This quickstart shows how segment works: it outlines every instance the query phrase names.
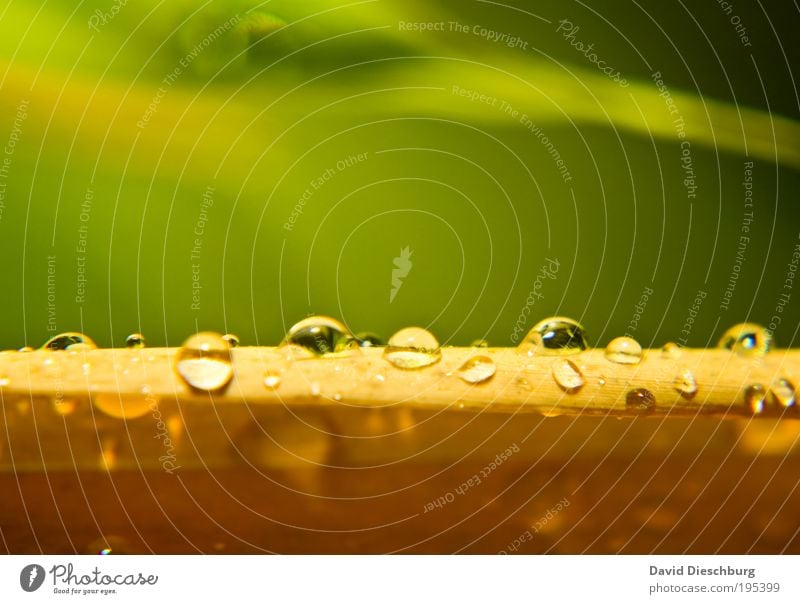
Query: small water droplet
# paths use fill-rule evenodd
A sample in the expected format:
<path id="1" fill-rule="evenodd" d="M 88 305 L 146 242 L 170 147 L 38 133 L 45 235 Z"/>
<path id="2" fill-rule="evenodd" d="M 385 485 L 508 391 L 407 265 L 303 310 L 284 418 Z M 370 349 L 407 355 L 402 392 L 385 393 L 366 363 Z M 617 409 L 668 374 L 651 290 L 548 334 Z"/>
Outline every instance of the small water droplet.
<path id="1" fill-rule="evenodd" d="M 320 384 L 315 381 L 311 383 L 310 387 L 310 391 L 312 396 L 317 397 L 320 395 L 321 391 Z"/>
<path id="2" fill-rule="evenodd" d="M 265 386 L 272 389 L 277 389 L 281 382 L 281 375 L 279 371 L 273 370 L 267 370 L 265 373 L 264 382 Z"/>
<path id="3" fill-rule="evenodd" d="M 295 346 L 305 351 L 307 357 L 311 357 L 351 351 L 359 347 L 357 341 L 344 324 L 337 320 L 326 316 L 311 316 L 295 324 L 289 331 L 280 346 Z"/>
<path id="4" fill-rule="evenodd" d="M 89 337 L 84 334 L 76 332 L 66 332 L 57 335 L 46 341 L 42 348 L 43 349 L 56 351 L 63 350 L 88 350 L 97 349 L 95 344 Z"/>
<path id="5" fill-rule="evenodd" d="M 600 376 L 598 380 L 598 382 L 600 386 L 604 386 L 606 384 L 606 380 L 604 376 Z"/>
<path id="6" fill-rule="evenodd" d="M 125 342 L 126 348 L 135 349 L 140 349 L 146 347 L 146 340 L 144 336 L 140 333 L 132 333 L 126 337 Z"/>
<path id="7" fill-rule="evenodd" d="M 656 401 L 654 394 L 648 390 L 643 388 L 638 388 L 629 391 L 626 395 L 626 408 L 630 411 L 638 413 L 649 413 L 654 409 Z"/>
<path id="8" fill-rule="evenodd" d="M 580 389 L 586 383 L 580 369 L 576 364 L 569 360 L 563 359 L 555 362 L 552 366 L 552 375 L 559 386 L 566 391 L 572 393 Z"/>
<path id="9" fill-rule="evenodd" d="M 588 348 L 584 328 L 575 320 L 565 317 L 551 317 L 537 323 L 530 331 L 518 347 L 518 351 L 529 356 L 536 355 L 576 354 Z"/>
<path id="10" fill-rule="evenodd" d="M 188 338 L 183 344 L 176 355 L 176 369 L 185 382 L 194 389 L 213 392 L 223 390 L 233 378 L 233 371 L 230 345 L 219 334 L 211 332 L 202 332 Z"/>
<path id="11" fill-rule="evenodd" d="M 0 388 L 8 386 L 10 384 L 10 380 L 11 379 L 6 376 L 0 376 Z"/>
<path id="12" fill-rule="evenodd" d="M 488 348 L 489 346 L 489 342 L 485 339 L 476 339 L 471 342 L 470 347 L 477 348 Z"/>
<path id="13" fill-rule="evenodd" d="M 686 398 L 690 398 L 695 395 L 698 389 L 694 374 L 688 369 L 682 369 L 675 378 L 673 382 L 673 386 L 680 394 Z"/>
<path id="14" fill-rule="evenodd" d="M 609 361 L 620 364 L 638 364 L 642 359 L 642 347 L 637 341 L 630 337 L 622 336 L 614 339 L 609 343 L 605 350 L 605 356 Z"/>
<path id="15" fill-rule="evenodd" d="M 663 358 L 674 359 L 679 359 L 682 353 L 681 348 L 678 344 L 673 342 L 668 342 L 661 348 Z"/>
<path id="16" fill-rule="evenodd" d="M 742 323 L 733 326 L 724 333 L 718 344 L 719 348 L 728 349 L 742 356 L 755 357 L 764 356 L 772 348 L 773 342 L 771 334 L 763 327 L 757 324 L 751 323 Z"/>
<path id="17" fill-rule="evenodd" d="M 106 393 L 102 394 L 97 394 L 92 397 L 92 402 L 95 408 L 112 417 L 120 419 L 133 419 L 143 416 L 149 412 L 150 406 L 158 400 L 151 396 L 127 395 L 121 395 L 118 393 Z"/>
<path id="18" fill-rule="evenodd" d="M 474 356 L 467 360 L 459 369 L 456 374 L 459 378 L 468 383 L 475 384 L 487 381 L 495 375 L 496 370 L 496 366 L 492 359 L 486 356 Z"/>
<path id="19" fill-rule="evenodd" d="M 239 346 L 240 342 L 239 337 L 234 334 L 227 333 L 221 337 L 228 343 L 231 348 L 235 348 Z"/>
<path id="20" fill-rule="evenodd" d="M 342 395 L 339 393 L 335 393 L 333 397 L 334 400 L 337 401 L 337 402 L 342 400 Z"/>
<path id="21" fill-rule="evenodd" d="M 17 351 L 20 352 L 24 352 L 22 353 L 29 352 L 33 352 L 35 349 L 33 347 L 29 346 L 24 346 Z"/>
<path id="22" fill-rule="evenodd" d="M 795 405 L 796 397 L 796 390 L 792 382 L 785 378 L 782 377 L 777 379 L 771 384 L 770 389 L 774 403 L 777 407 L 785 409 Z"/>
<path id="23" fill-rule="evenodd" d="M 384 345 L 383 340 L 377 334 L 370 332 L 361 332 L 355 336 L 355 338 L 361 347 L 379 347 Z"/>
<path id="24" fill-rule="evenodd" d="M 376 374 L 375 376 L 375 380 L 381 382 L 385 382 L 385 377 L 381 374 Z"/>
<path id="25" fill-rule="evenodd" d="M 756 415 L 761 414 L 764 410 L 766 395 L 766 390 L 762 384 L 754 384 L 746 387 L 744 394 L 744 399 L 746 412 Z"/>
<path id="26" fill-rule="evenodd" d="M 439 344 L 435 337 L 428 331 L 419 327 L 409 327 L 400 330 L 391 337 L 384 352 L 384 357 L 393 365 L 401 369 L 415 369 L 425 367 L 437 363 L 441 358 L 441 352 Z"/>

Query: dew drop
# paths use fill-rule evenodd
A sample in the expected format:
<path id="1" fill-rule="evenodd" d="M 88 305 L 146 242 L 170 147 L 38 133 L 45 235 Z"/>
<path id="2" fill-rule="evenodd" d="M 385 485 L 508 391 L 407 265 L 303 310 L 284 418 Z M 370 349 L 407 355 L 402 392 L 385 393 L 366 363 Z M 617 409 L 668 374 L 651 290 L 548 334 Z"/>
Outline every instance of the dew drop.
<path id="1" fill-rule="evenodd" d="M 680 394 L 686 398 L 690 398 L 696 394 L 697 390 L 697 384 L 693 373 L 688 369 L 683 369 L 678 373 L 673 382 L 673 386 Z"/>
<path id="2" fill-rule="evenodd" d="M 233 378 L 233 371 L 230 345 L 219 334 L 211 332 L 202 332 L 188 338 L 183 344 L 176 355 L 176 370 L 188 385 L 195 389 L 212 392 L 224 389 Z"/>
<path id="3" fill-rule="evenodd" d="M 682 354 L 681 347 L 677 344 L 673 342 L 668 342 L 661 348 L 662 357 L 669 359 L 678 359 Z"/>
<path id="4" fill-rule="evenodd" d="M 281 382 L 281 376 L 280 372 L 273 370 L 267 370 L 265 373 L 264 382 L 265 386 L 272 389 L 277 389 Z"/>
<path id="5" fill-rule="evenodd" d="M 151 404 L 158 401 L 155 397 L 149 396 L 148 397 L 137 395 L 130 396 L 117 393 L 107 393 L 103 394 L 97 394 L 92 397 L 92 402 L 95 408 L 112 417 L 120 419 L 133 419 L 146 415 L 150 409 Z"/>
<path id="6" fill-rule="evenodd" d="M 796 391 L 792 382 L 785 378 L 782 377 L 775 380 L 771 385 L 770 389 L 774 403 L 780 408 L 788 408 L 794 405 L 796 400 Z"/>
<path id="7" fill-rule="evenodd" d="M 310 391 L 312 396 L 317 397 L 321 394 L 321 388 L 319 383 L 315 381 L 311 383 L 310 387 Z"/>
<path id="8" fill-rule="evenodd" d="M 725 332 L 719 342 L 718 347 L 730 350 L 742 356 L 755 357 L 760 357 L 765 355 L 772 347 L 773 343 L 771 334 L 763 327 L 757 324 L 751 323 L 742 323 L 733 326 Z"/>
<path id="9" fill-rule="evenodd" d="M 240 342 L 239 337 L 234 334 L 227 333 L 221 337 L 228 343 L 231 348 L 235 348 L 239 346 Z"/>
<path id="10" fill-rule="evenodd" d="M 437 363 L 441 358 L 441 352 L 439 344 L 435 337 L 428 331 L 419 327 L 409 327 L 400 330 L 391 337 L 384 352 L 384 357 L 393 365 L 401 369 L 415 369 L 425 367 Z"/>
<path id="11" fill-rule="evenodd" d="M 146 340 L 144 336 L 140 333 L 134 333 L 127 336 L 125 340 L 125 344 L 126 348 L 135 349 L 140 349 L 146 347 Z"/>
<path id="12" fill-rule="evenodd" d="M 0 388 L 8 386 L 10 384 L 10 380 L 11 379 L 6 376 L 0 376 Z"/>
<path id="13" fill-rule="evenodd" d="M 95 343 L 87 336 L 81 333 L 75 332 L 66 332 L 55 336 L 46 341 L 42 348 L 43 349 L 56 351 L 63 350 L 89 350 L 96 349 Z"/>
<path id="14" fill-rule="evenodd" d="M 588 348 L 584 328 L 575 320 L 565 317 L 551 317 L 537 323 L 530 331 L 518 347 L 518 351 L 529 356 L 539 355 L 577 354 Z"/>
<path id="15" fill-rule="evenodd" d="M 609 343 L 605 350 L 605 356 L 609 361 L 620 364 L 638 364 L 642 359 L 642 350 L 641 345 L 631 337 L 623 336 L 614 339 Z"/>
<path id="16" fill-rule="evenodd" d="M 343 323 L 333 318 L 325 316 L 311 316 L 295 324 L 289 331 L 280 346 L 290 346 L 301 349 L 308 358 L 336 353 L 340 353 L 358 348 L 358 342 Z"/>
<path id="17" fill-rule="evenodd" d="M 552 375 L 559 386 L 566 391 L 571 393 L 577 391 L 584 385 L 585 381 L 583 376 L 580 370 L 576 364 L 569 360 L 557 360 L 552 366 Z"/>
<path id="18" fill-rule="evenodd" d="M 754 384 L 749 386 L 745 389 L 744 396 L 745 408 L 748 413 L 756 415 L 761 414 L 764 410 L 766 395 L 766 390 L 762 384 Z"/>
<path id="19" fill-rule="evenodd" d="M 649 390 L 642 388 L 638 388 L 629 391 L 626 395 L 626 408 L 630 411 L 638 413 L 649 413 L 654 409 L 656 401 L 655 396 Z"/>
<path id="20" fill-rule="evenodd" d="M 489 346 L 489 342 L 485 339 L 476 339 L 471 342 L 470 347 L 475 348 L 488 348 Z"/>
<path id="21" fill-rule="evenodd" d="M 383 341 L 377 334 L 370 332 L 361 332 L 355 336 L 359 346 L 366 348 L 369 347 L 379 347 L 384 345 Z"/>
<path id="22" fill-rule="evenodd" d="M 29 346 L 25 346 L 19 349 L 18 348 L 18 352 L 24 352 L 22 353 L 29 352 L 33 352 L 35 349 L 33 347 Z"/>
<path id="23" fill-rule="evenodd" d="M 486 356 L 474 356 L 467 360 L 459 369 L 455 374 L 464 381 L 471 384 L 476 384 L 487 381 L 495 375 L 496 367 L 492 359 Z"/>

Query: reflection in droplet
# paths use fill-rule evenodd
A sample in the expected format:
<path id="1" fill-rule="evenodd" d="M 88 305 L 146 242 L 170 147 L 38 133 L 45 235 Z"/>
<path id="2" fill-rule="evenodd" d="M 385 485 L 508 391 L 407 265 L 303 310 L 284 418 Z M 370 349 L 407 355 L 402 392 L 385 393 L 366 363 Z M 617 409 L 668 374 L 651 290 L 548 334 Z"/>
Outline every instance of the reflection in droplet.
<path id="1" fill-rule="evenodd" d="M 742 356 L 755 357 L 763 356 L 768 353 L 771 348 L 773 343 L 771 334 L 763 327 L 757 324 L 751 323 L 742 323 L 733 326 L 725 332 L 717 345 L 721 348 L 730 350 Z"/>
<path id="2" fill-rule="evenodd" d="M 125 340 L 125 347 L 133 349 L 140 349 L 146 347 L 146 341 L 145 336 L 140 333 L 134 333 L 127 336 Z"/>
<path id="3" fill-rule="evenodd" d="M 393 365 L 401 369 L 417 369 L 437 363 L 441 358 L 441 352 L 439 344 L 435 337 L 428 331 L 419 327 L 410 327 L 399 330 L 391 337 L 384 352 L 384 357 Z"/>
<path id="4" fill-rule="evenodd" d="M 519 352 L 530 356 L 535 355 L 545 355 L 576 354 L 588 348 L 584 328 L 575 320 L 565 317 L 551 317 L 536 324 L 526 336 L 517 348 Z"/>
<path id="5" fill-rule="evenodd" d="M 474 356 L 467 360 L 459 369 L 456 374 L 459 378 L 468 383 L 475 384 L 487 381 L 495 375 L 496 367 L 492 359 L 486 356 Z"/>
<path id="6" fill-rule="evenodd" d="M 626 336 L 614 338 L 605 349 L 605 356 L 609 361 L 620 364 L 638 364 L 642 359 L 642 347 L 637 341 L 630 337 Z"/>
<path id="7" fill-rule="evenodd" d="M 584 385 L 585 381 L 583 376 L 577 365 L 571 361 L 566 359 L 561 359 L 552 364 L 552 375 L 559 386 L 566 391 L 572 393 L 577 391 Z"/>
<path id="8" fill-rule="evenodd" d="M 626 408 L 630 411 L 638 413 L 649 413 L 654 409 L 656 401 L 654 394 L 648 390 L 643 388 L 638 388 L 629 391 L 626 395 Z"/>
<path id="9" fill-rule="evenodd" d="M 347 351 L 357 350 L 359 346 L 357 341 L 344 324 L 337 320 L 326 316 L 312 316 L 302 320 L 291 327 L 280 346 L 295 346 L 304 350 L 310 357 L 340 353 Z"/>
<path id="10" fill-rule="evenodd" d="M 229 344 L 219 334 L 211 332 L 201 332 L 187 339 L 176 354 L 176 369 L 185 382 L 194 389 L 212 392 L 224 389 L 229 383 L 233 376 L 233 371 L 231 351 Z"/>
<path id="11" fill-rule="evenodd" d="M 84 334 L 76 332 L 66 332 L 57 335 L 46 341 L 42 347 L 42 349 L 57 351 L 62 350 L 91 350 L 96 348 L 95 344 L 89 337 Z"/>

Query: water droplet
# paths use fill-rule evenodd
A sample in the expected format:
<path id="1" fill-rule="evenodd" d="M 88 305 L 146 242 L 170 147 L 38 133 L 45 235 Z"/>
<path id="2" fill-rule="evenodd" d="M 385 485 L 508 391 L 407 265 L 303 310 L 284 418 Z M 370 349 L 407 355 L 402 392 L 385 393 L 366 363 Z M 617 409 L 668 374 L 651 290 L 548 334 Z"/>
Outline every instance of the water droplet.
<path id="1" fill-rule="evenodd" d="M 483 382 L 488 380 L 495 375 L 496 367 L 492 359 L 486 356 L 474 356 L 467 360 L 459 369 L 456 373 L 457 376 L 467 383 L 475 384 Z"/>
<path id="2" fill-rule="evenodd" d="M 376 374 L 375 376 L 375 380 L 381 382 L 385 382 L 385 377 L 381 374 Z"/>
<path id="3" fill-rule="evenodd" d="M 477 348 L 488 348 L 489 346 L 489 342 L 485 339 L 476 339 L 471 342 L 470 347 Z"/>
<path id="4" fill-rule="evenodd" d="M 642 359 L 642 349 L 640 344 L 632 338 L 625 336 L 614 338 L 605 349 L 605 357 L 610 361 L 620 364 L 638 364 Z"/>
<path id="5" fill-rule="evenodd" d="M 338 402 L 342 400 L 342 396 L 340 393 L 336 393 L 333 395 L 333 399 Z"/>
<path id="6" fill-rule="evenodd" d="M 355 336 L 356 339 L 361 347 L 378 347 L 384 345 L 383 341 L 378 335 L 371 332 L 361 332 Z"/>
<path id="7" fill-rule="evenodd" d="M 96 349 L 95 343 L 87 336 L 81 333 L 75 332 L 67 332 L 55 336 L 49 339 L 42 347 L 42 349 L 52 350 L 56 351 L 61 350 L 89 350 Z"/>
<path id="8" fill-rule="evenodd" d="M 439 344 L 435 337 L 428 331 L 419 327 L 409 327 L 400 330 L 391 337 L 384 352 L 384 357 L 393 365 L 401 369 L 415 369 L 425 367 L 437 363 L 441 358 L 441 352 Z"/>
<path id="9" fill-rule="evenodd" d="M 156 398 L 151 396 L 127 395 L 121 395 L 118 393 L 105 393 L 103 394 L 97 394 L 92 397 L 92 402 L 95 408 L 112 417 L 120 419 L 133 419 L 146 415 L 150 409 L 151 404 L 158 401 Z"/>
<path id="10" fill-rule="evenodd" d="M 600 386 L 604 386 L 606 384 L 606 380 L 604 376 L 600 376 L 598 380 L 598 382 Z"/>
<path id="11" fill-rule="evenodd" d="M 754 384 L 749 386 L 745 389 L 744 396 L 745 408 L 748 413 L 756 415 L 761 414 L 764 410 L 766 395 L 766 390 L 762 384 Z"/>
<path id="12" fill-rule="evenodd" d="M 189 386 L 198 390 L 209 391 L 218 391 L 224 389 L 233 378 L 233 371 L 230 345 L 219 334 L 211 332 L 202 332 L 188 338 L 181 347 L 176 356 L 176 367 L 177 371 Z"/>
<path id="13" fill-rule="evenodd" d="M 584 329 L 578 322 L 566 317 L 551 317 L 537 323 L 519 345 L 518 351 L 530 356 L 538 354 L 545 355 L 572 354 L 578 353 L 588 348 Z"/>
<path id="14" fill-rule="evenodd" d="M 29 346 L 24 346 L 17 351 L 20 352 L 33 352 L 35 349 L 33 347 Z"/>
<path id="15" fill-rule="evenodd" d="M 317 397 L 321 394 L 321 390 L 320 386 L 318 382 L 315 381 L 311 383 L 310 387 L 310 391 L 312 396 Z"/>
<path id="16" fill-rule="evenodd" d="M 343 323 L 330 317 L 322 316 L 311 316 L 297 323 L 289 330 L 281 345 L 298 347 L 304 350 L 307 357 L 339 353 L 358 348 L 358 342 Z"/>
<path id="17" fill-rule="evenodd" d="M 144 336 L 140 333 L 134 333 L 127 336 L 125 340 L 125 344 L 126 348 L 135 349 L 140 349 L 146 347 L 146 340 Z"/>
<path id="18" fill-rule="evenodd" d="M 638 413 L 646 413 L 650 412 L 654 409 L 656 401 L 655 396 L 649 390 L 642 388 L 638 388 L 629 391 L 626 395 L 626 408 L 630 411 Z"/>
<path id="19" fill-rule="evenodd" d="M 264 382 L 265 386 L 272 389 L 277 389 L 281 382 L 281 375 L 279 371 L 273 370 L 267 370 L 265 373 Z"/>
<path id="20" fill-rule="evenodd" d="M 122 537 L 113 535 L 107 535 L 88 544 L 84 553 L 96 555 L 139 554 L 143 552 L 135 551 L 128 541 L 128 540 Z"/>
<path id="21" fill-rule="evenodd" d="M 788 408 L 794 405 L 796 400 L 796 391 L 792 382 L 785 378 L 777 378 L 771 385 L 770 389 L 774 403 L 780 408 Z"/>
<path id="22" fill-rule="evenodd" d="M 742 356 L 757 357 L 765 355 L 772 347 L 773 343 L 771 334 L 762 326 L 752 323 L 742 323 L 734 326 L 727 330 L 723 335 L 718 344 L 719 348 L 728 349 Z"/>
<path id="23" fill-rule="evenodd" d="M 579 368 L 576 364 L 569 360 L 557 360 L 552 366 L 552 375 L 559 386 L 566 391 L 571 393 L 577 391 L 584 385 L 585 381 L 583 376 Z"/>
<path id="24" fill-rule="evenodd" d="M 662 357 L 670 359 L 677 359 L 682 355 L 681 347 L 677 344 L 673 342 L 667 342 L 662 348 Z"/>
<path id="25" fill-rule="evenodd" d="M 228 343 L 231 348 L 235 348 L 239 346 L 240 342 L 239 337 L 234 334 L 227 333 L 221 337 Z"/>
<path id="26" fill-rule="evenodd" d="M 686 398 L 690 398 L 696 394 L 698 388 L 693 373 L 688 369 L 682 369 L 675 378 L 673 382 L 673 386 L 680 394 Z"/>
<path id="27" fill-rule="evenodd" d="M 0 376 L 0 388 L 7 386 L 10 384 L 10 380 L 11 379 L 6 376 Z"/>

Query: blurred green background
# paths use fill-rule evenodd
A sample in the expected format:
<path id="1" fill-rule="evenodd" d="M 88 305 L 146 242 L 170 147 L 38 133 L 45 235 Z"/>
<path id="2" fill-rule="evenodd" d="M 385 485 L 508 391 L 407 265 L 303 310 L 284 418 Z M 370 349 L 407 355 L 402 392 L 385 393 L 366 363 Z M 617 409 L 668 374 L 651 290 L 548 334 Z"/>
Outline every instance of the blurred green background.
<path id="1" fill-rule="evenodd" d="M 570 315 L 583 322 L 594 345 L 626 332 L 650 347 L 675 339 L 696 347 L 713 344 L 728 325 L 747 320 L 772 326 L 779 346 L 797 346 L 800 300 L 790 265 L 800 237 L 800 107 L 796 85 L 798 13 L 792 3 L 739 3 L 728 14 L 720 3 L 613 2 L 597 8 L 570 2 L 386 1 L 111 1 L 30 3 L 17 0 L 0 3 L 0 237 L 4 273 L 2 348 L 39 345 L 57 331 L 83 330 L 103 346 L 121 345 L 128 332 L 142 331 L 151 345 L 176 345 L 197 328 L 237 333 L 244 344 L 275 344 L 291 324 L 310 313 L 338 316 L 354 331 L 370 330 L 386 336 L 406 324 L 426 325 L 445 343 L 463 345 L 482 337 L 499 346 L 510 345 L 521 313 L 525 327 L 550 314 Z M 690 198 L 675 119 L 683 119 L 696 192 Z M 413 252 L 401 286 L 390 300 L 395 259 L 406 246 Z M 745 163 L 752 166 L 752 208 L 745 206 Z M 624 87 L 599 70 L 597 61 L 622 74 Z M 551 276 L 537 278 L 548 259 L 559 262 Z M 676 113 L 652 78 L 659 71 Z M 690 312 L 700 290 L 706 297 Z"/>

